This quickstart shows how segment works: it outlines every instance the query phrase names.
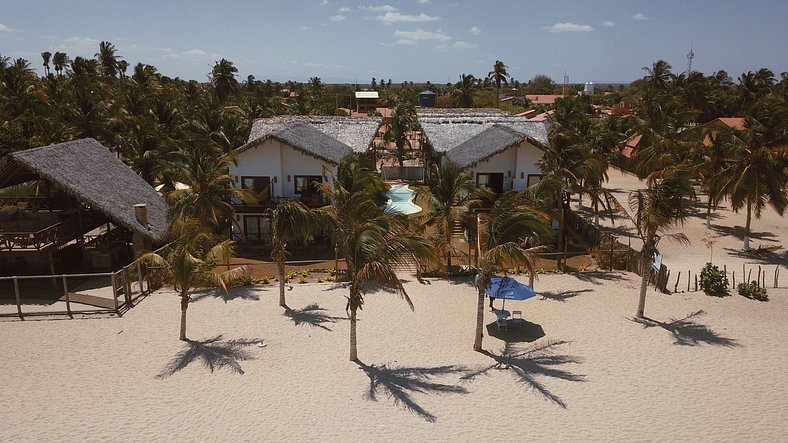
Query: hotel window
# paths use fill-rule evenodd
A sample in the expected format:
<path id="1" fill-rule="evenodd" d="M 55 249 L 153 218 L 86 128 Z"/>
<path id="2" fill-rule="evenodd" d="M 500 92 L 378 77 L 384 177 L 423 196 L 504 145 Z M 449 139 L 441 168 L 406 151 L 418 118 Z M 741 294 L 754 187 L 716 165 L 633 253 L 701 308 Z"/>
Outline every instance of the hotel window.
<path id="1" fill-rule="evenodd" d="M 302 176 L 294 175 L 295 193 L 300 195 L 305 198 L 321 195 L 318 187 L 322 182 L 322 176 Z"/>
<path id="2" fill-rule="evenodd" d="M 259 201 L 265 201 L 270 199 L 272 194 L 271 189 L 271 177 L 251 176 L 246 176 L 241 178 L 241 185 L 242 189 L 248 189 L 253 191 Z"/>

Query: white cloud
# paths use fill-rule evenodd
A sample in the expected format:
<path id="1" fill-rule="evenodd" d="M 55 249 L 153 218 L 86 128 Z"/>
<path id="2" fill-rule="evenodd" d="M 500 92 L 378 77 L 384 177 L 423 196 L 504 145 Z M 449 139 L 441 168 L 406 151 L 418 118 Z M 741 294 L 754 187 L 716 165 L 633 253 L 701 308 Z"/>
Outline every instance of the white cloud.
<path id="1" fill-rule="evenodd" d="M 481 34 L 481 30 L 476 26 L 472 26 L 474 27 L 470 28 L 469 32 L 474 35 L 479 35 Z"/>
<path id="2" fill-rule="evenodd" d="M 345 6 L 339 8 L 340 13 L 341 12 L 346 12 L 350 11 L 350 8 L 348 7 L 343 7 Z"/>
<path id="3" fill-rule="evenodd" d="M 606 21 L 602 23 L 601 26 L 606 27 L 611 27 L 615 26 L 615 23 L 611 21 Z"/>
<path id="4" fill-rule="evenodd" d="M 645 15 L 641 13 L 636 13 L 632 18 L 633 20 L 640 21 L 645 21 L 651 19 Z"/>
<path id="5" fill-rule="evenodd" d="M 387 4 L 384 5 L 376 6 L 361 6 L 360 9 L 373 12 L 394 12 L 398 10 L 394 7 Z"/>
<path id="6" fill-rule="evenodd" d="M 337 22 L 346 20 L 346 18 L 345 16 L 340 14 L 341 15 L 337 15 L 331 16 L 329 18 L 330 21 Z"/>
<path id="7" fill-rule="evenodd" d="M 557 23 L 547 29 L 551 32 L 590 32 L 594 30 L 592 26 L 588 25 L 571 23 L 572 22 L 564 22 L 560 23 Z"/>
<path id="8" fill-rule="evenodd" d="M 311 29 L 307 26 L 302 25 L 302 26 L 299 27 L 300 30 L 304 30 L 305 31 Z"/>
<path id="9" fill-rule="evenodd" d="M 216 60 L 220 55 L 216 54 L 210 53 L 201 49 L 193 49 L 180 52 L 176 52 L 166 49 L 166 53 L 162 55 L 161 59 L 172 59 L 181 62 L 197 64 L 212 60 Z"/>
<path id="10" fill-rule="evenodd" d="M 86 51 L 92 50 L 94 53 L 96 49 L 97 51 L 100 40 L 87 37 L 78 37 L 74 36 L 61 40 L 59 45 L 57 45 L 54 49 L 66 52 L 71 51 L 71 52 Z"/>
<path id="11" fill-rule="evenodd" d="M 421 4 L 426 4 L 430 3 L 430 0 L 418 0 L 418 3 Z"/>
<path id="12" fill-rule="evenodd" d="M 15 31 L 15 30 L 3 24 L 0 24 L 0 32 L 11 32 Z"/>
<path id="13" fill-rule="evenodd" d="M 394 11 L 390 11 L 380 16 L 376 16 L 375 19 L 384 23 L 389 24 L 397 22 L 424 22 L 437 21 L 441 18 L 437 16 L 429 16 L 423 13 L 416 15 L 411 15 L 403 14 Z"/>
<path id="14" fill-rule="evenodd" d="M 418 29 L 414 31 L 401 31 L 399 30 L 395 31 L 393 35 L 399 44 L 410 44 L 410 42 L 427 41 L 431 40 L 436 41 L 448 41 L 452 39 L 450 36 L 444 33 L 440 29 L 436 31 L 425 31 L 421 29 Z M 407 42 L 401 42 L 403 41 L 409 41 Z"/>
<path id="15" fill-rule="evenodd" d="M 329 3 L 328 0 L 322 0 L 320 4 L 323 5 L 327 5 Z"/>
<path id="16" fill-rule="evenodd" d="M 461 41 L 456 41 L 452 46 L 456 48 L 463 49 L 477 48 L 477 45 L 472 43 Z"/>

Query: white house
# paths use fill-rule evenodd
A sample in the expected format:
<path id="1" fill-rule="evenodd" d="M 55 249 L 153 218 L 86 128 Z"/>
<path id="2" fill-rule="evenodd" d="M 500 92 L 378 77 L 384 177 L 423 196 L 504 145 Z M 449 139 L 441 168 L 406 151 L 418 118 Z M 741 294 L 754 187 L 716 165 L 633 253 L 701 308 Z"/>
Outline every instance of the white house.
<path id="1" fill-rule="evenodd" d="M 248 142 L 237 149 L 236 164 L 231 166 L 229 171 L 236 179 L 237 188 L 254 190 L 258 201 L 250 204 L 239 201 L 234 202 L 236 211 L 233 229 L 234 238 L 238 240 L 264 241 L 268 236 L 269 228 L 266 211 L 274 206 L 280 198 L 300 198 L 309 206 L 321 206 L 326 203 L 317 188 L 318 183 L 331 184 L 339 163 L 344 158 L 354 152 L 365 153 L 380 125 L 381 119 L 368 118 L 290 116 L 267 118 L 254 121 Z"/>
<path id="2" fill-rule="evenodd" d="M 418 110 L 419 121 L 436 155 L 442 157 L 443 161 L 452 161 L 464 168 L 475 178 L 477 185 L 491 188 L 497 192 L 522 189 L 539 181 L 544 174 L 536 164 L 542 157 L 544 149 L 548 146 L 548 130 L 543 122 L 533 122 L 524 117 L 516 116 L 494 109 L 431 109 Z"/>

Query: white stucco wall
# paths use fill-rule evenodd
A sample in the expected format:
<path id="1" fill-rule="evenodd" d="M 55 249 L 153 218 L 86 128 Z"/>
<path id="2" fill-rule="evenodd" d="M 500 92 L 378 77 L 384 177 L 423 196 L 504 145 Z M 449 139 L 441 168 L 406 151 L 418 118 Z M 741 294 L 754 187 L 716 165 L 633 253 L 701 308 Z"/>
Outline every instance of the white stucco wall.
<path id="1" fill-rule="evenodd" d="M 514 147 L 495 155 L 487 160 L 480 162 L 468 169 L 469 172 L 475 180 L 477 173 L 503 173 L 504 177 L 504 191 L 513 190 L 521 190 L 526 187 L 528 174 L 542 174 L 541 170 L 535 163 L 542 158 L 543 152 L 538 148 L 524 140 L 520 145 Z M 511 170 L 511 176 L 508 174 Z"/>
<path id="2" fill-rule="evenodd" d="M 336 173 L 336 166 L 335 166 L 311 156 L 306 155 L 284 144 L 281 152 L 282 172 L 282 197 L 292 197 L 295 193 L 295 175 L 324 176 L 324 183 L 331 183 L 331 177 L 328 175 Z M 290 180 L 286 179 L 289 174 Z"/>
<path id="3" fill-rule="evenodd" d="M 514 182 L 514 190 L 523 190 L 527 185 L 527 179 L 529 174 L 543 174 L 542 170 L 537 166 L 536 162 L 541 159 L 543 155 L 543 151 L 526 141 L 524 141 L 517 147 L 517 173 Z"/>
<path id="4" fill-rule="evenodd" d="M 267 140 L 257 146 L 249 149 L 238 155 L 237 160 L 237 165 L 231 165 L 229 169 L 230 173 L 236 178 L 236 186 L 240 189 L 240 180 L 242 176 L 266 176 L 271 177 L 272 183 L 272 196 L 277 197 L 282 197 L 282 170 L 281 166 L 282 162 L 281 157 L 282 150 L 281 143 L 273 140 Z M 277 176 L 276 183 L 273 183 L 275 177 Z"/>
<path id="5" fill-rule="evenodd" d="M 336 166 L 300 152 L 287 145 L 274 140 L 267 140 L 262 143 L 241 153 L 237 158 L 237 165 L 231 165 L 229 169 L 231 174 L 236 177 L 236 186 L 240 188 L 240 179 L 244 176 L 267 176 L 272 178 L 272 197 L 292 197 L 295 193 L 294 175 L 325 175 L 326 170 L 331 174 L 336 174 Z M 326 182 L 331 184 L 330 176 Z M 288 182 L 287 176 L 291 176 Z"/>

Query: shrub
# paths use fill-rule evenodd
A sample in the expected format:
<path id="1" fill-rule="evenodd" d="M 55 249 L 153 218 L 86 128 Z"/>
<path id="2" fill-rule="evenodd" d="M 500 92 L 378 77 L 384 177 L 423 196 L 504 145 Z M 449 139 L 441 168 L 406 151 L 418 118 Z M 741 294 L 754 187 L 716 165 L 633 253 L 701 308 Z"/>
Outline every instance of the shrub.
<path id="1" fill-rule="evenodd" d="M 729 284 L 726 273 L 718 268 L 717 266 L 707 262 L 700 274 L 700 285 L 701 287 L 707 295 L 718 296 L 724 296 L 728 294 L 728 286 Z"/>
<path id="2" fill-rule="evenodd" d="M 768 301 L 768 297 L 766 288 L 761 288 L 757 281 L 752 281 L 749 283 L 740 283 L 737 288 L 739 294 L 747 298 L 760 301 Z"/>

